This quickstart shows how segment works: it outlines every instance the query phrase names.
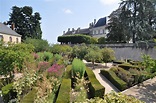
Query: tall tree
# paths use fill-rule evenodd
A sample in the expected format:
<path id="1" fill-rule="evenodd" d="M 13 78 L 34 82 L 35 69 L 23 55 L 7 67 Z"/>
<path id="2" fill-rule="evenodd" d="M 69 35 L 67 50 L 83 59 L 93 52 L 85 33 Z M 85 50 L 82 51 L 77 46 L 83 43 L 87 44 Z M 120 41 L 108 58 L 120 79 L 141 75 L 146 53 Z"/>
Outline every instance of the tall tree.
<path id="1" fill-rule="evenodd" d="M 123 22 L 123 19 L 120 18 L 121 10 L 120 8 L 118 9 L 117 10 L 112 12 L 109 17 L 110 19 L 107 27 L 109 31 L 109 33 L 107 35 L 107 41 L 112 42 L 128 42 L 130 39 L 130 37 L 128 33 L 126 22 Z"/>
<path id="2" fill-rule="evenodd" d="M 41 39 L 42 35 L 41 27 L 40 26 L 40 22 L 41 18 L 39 13 L 37 12 L 36 11 L 33 15 L 33 11 L 32 7 L 27 6 L 21 7 L 13 6 L 12 9 L 12 13 L 10 13 L 10 17 L 8 23 L 10 25 L 12 25 L 13 22 L 15 25 L 15 31 L 18 33 L 22 35 L 22 40 L 24 40 L 28 37 L 37 39 Z"/>
<path id="3" fill-rule="evenodd" d="M 137 38 L 138 41 L 139 40 L 146 40 L 151 38 L 152 37 L 151 33 L 152 34 L 154 30 L 153 27 L 153 19 L 155 18 L 154 15 L 150 15 L 154 13 L 155 13 L 155 8 L 151 1 L 147 0 L 122 0 L 121 4 L 120 5 L 121 11 L 122 9 L 120 16 L 121 20 L 122 19 L 127 21 L 122 21 L 127 23 L 129 27 L 129 33 L 132 34 L 132 39 L 134 44 Z M 123 15 L 125 14 L 128 13 L 128 18 L 127 15 Z"/>
<path id="4" fill-rule="evenodd" d="M 119 7 L 116 11 L 112 12 L 110 16 L 110 22 L 108 26 L 108 28 L 109 32 L 107 36 L 108 36 L 108 41 L 117 41 L 115 42 L 129 41 L 130 39 L 130 37 L 133 41 L 134 44 L 136 40 L 146 40 L 150 39 L 154 36 L 156 29 L 156 1 L 154 0 L 122 0 Z"/>

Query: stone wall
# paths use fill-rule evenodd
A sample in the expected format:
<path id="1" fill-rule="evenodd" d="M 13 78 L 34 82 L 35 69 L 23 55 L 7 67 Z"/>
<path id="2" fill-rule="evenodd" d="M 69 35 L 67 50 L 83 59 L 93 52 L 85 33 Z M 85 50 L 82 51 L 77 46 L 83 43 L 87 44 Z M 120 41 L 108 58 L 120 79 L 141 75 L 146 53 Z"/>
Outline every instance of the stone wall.
<path id="1" fill-rule="evenodd" d="M 115 44 L 111 44 L 99 45 L 102 47 L 108 47 L 112 48 L 115 52 L 116 59 L 119 60 L 128 59 L 137 60 L 141 60 L 142 53 L 143 54 L 149 55 L 154 59 L 156 59 L 156 47 L 155 49 L 156 44 L 154 43 L 147 43 L 144 42 L 140 43 L 134 43 L 136 44 L 131 43 Z"/>

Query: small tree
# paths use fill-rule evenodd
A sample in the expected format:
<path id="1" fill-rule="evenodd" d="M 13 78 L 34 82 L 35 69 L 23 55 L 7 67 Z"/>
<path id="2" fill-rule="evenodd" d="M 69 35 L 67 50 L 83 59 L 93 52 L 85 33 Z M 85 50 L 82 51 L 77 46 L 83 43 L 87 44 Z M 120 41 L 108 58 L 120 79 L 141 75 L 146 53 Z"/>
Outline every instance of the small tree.
<path id="1" fill-rule="evenodd" d="M 105 64 L 106 67 L 107 65 L 107 63 L 111 61 L 115 60 L 115 55 L 114 51 L 110 48 L 104 48 L 101 50 L 102 56 L 102 60 Z"/>
<path id="2" fill-rule="evenodd" d="M 93 49 L 91 48 L 87 51 L 90 51 L 85 55 L 85 59 L 88 61 L 91 61 L 93 65 L 93 70 L 94 68 L 95 61 L 100 61 L 101 59 L 101 52 L 96 50 L 97 49 Z"/>

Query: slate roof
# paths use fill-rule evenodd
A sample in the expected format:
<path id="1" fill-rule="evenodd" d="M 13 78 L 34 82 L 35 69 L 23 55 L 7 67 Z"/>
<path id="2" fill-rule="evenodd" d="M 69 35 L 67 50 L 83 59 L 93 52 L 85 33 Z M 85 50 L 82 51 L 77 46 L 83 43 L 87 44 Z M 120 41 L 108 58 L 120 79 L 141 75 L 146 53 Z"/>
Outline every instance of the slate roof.
<path id="1" fill-rule="evenodd" d="M 78 34 L 89 34 L 90 32 L 89 28 L 85 28 L 83 29 L 79 29 L 72 31 L 68 31 L 63 35 L 67 35 Z"/>
<path id="2" fill-rule="evenodd" d="M 13 30 L 2 23 L 0 23 L 0 33 L 3 33 L 9 35 L 18 36 L 22 36 L 20 35 Z"/>
<path id="3" fill-rule="evenodd" d="M 106 20 L 107 22 L 106 18 L 107 19 L 105 16 L 104 18 L 100 18 L 97 22 L 94 27 L 98 27 L 106 25 Z"/>

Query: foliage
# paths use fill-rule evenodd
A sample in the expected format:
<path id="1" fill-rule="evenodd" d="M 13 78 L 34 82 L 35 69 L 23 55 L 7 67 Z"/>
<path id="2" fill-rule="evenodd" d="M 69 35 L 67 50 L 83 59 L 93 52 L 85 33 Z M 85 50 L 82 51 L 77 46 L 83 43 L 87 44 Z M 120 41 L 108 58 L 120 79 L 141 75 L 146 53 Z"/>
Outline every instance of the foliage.
<path id="1" fill-rule="evenodd" d="M 72 63 L 72 76 L 75 77 L 78 72 L 80 74 L 80 78 L 82 78 L 84 75 L 86 67 L 84 63 L 80 60 L 75 58 Z"/>
<path id="2" fill-rule="evenodd" d="M 90 97 L 101 97 L 101 99 L 104 95 L 105 91 L 105 89 L 99 82 L 96 78 L 93 72 L 90 68 L 86 68 L 85 77 L 87 77 L 90 82 L 88 85 L 89 89 Z"/>
<path id="3" fill-rule="evenodd" d="M 119 64 L 118 67 L 120 67 L 126 70 L 130 70 L 128 69 L 133 68 L 139 69 L 139 67 L 137 66 L 126 63 L 122 63 L 124 64 Z"/>
<path id="4" fill-rule="evenodd" d="M 90 36 L 85 35 L 81 34 L 76 34 L 74 35 L 68 35 L 66 36 L 62 35 L 64 36 L 59 36 L 57 41 L 62 43 L 69 44 L 67 43 L 75 44 L 80 43 L 78 44 L 84 43 L 89 44 L 94 43 L 97 41 L 95 40 Z"/>
<path id="5" fill-rule="evenodd" d="M 101 70 L 100 73 L 104 76 L 112 83 L 120 90 L 121 90 L 121 91 L 126 89 L 127 87 L 127 83 L 120 79 L 114 72 L 110 70 L 110 71 L 105 70 Z"/>
<path id="6" fill-rule="evenodd" d="M 28 37 L 32 38 L 41 39 L 42 35 L 41 27 L 40 26 L 40 22 L 41 18 L 39 13 L 37 12 L 36 11 L 33 15 L 33 8 L 29 6 L 20 7 L 14 6 L 12 8 L 12 12 L 10 13 L 10 17 L 8 23 L 10 25 L 14 24 L 15 26 L 15 31 L 20 34 L 22 35 L 22 40 L 24 40 Z"/>
<path id="7" fill-rule="evenodd" d="M 118 9 L 117 10 L 112 12 L 110 16 L 110 21 L 108 25 L 109 32 L 108 37 L 109 41 L 113 40 L 114 41 L 119 42 L 123 41 L 123 42 L 127 41 L 126 42 L 130 41 L 131 38 L 133 42 L 134 44 L 136 40 L 147 40 L 153 37 L 153 35 L 155 32 L 155 24 L 156 18 L 155 20 L 156 14 L 155 16 L 156 11 L 155 7 L 156 3 L 151 1 L 152 0 L 143 0 L 145 1 L 139 0 L 122 0 Z"/>
<path id="8" fill-rule="evenodd" d="M 55 77 L 45 78 L 47 77 L 43 75 L 41 80 L 38 80 L 37 85 L 37 93 L 34 103 L 50 103 L 49 100 L 49 98 L 52 93 L 56 93 L 56 91 L 57 91 L 60 84 L 60 80 L 59 80 Z"/>
<path id="9" fill-rule="evenodd" d="M 105 37 L 101 37 L 99 38 L 98 39 L 98 44 L 105 44 L 106 42 L 106 38 Z"/>
<path id="10" fill-rule="evenodd" d="M 62 77 L 63 72 L 64 70 L 62 65 L 54 64 L 49 68 L 48 67 L 47 73 L 48 71 L 48 76 Z"/>
<path id="11" fill-rule="evenodd" d="M 42 61 L 44 62 L 39 62 L 37 66 L 38 71 L 42 73 L 43 72 L 49 68 L 50 67 L 50 63 L 48 62 Z"/>
<path id="12" fill-rule="evenodd" d="M 16 44 L 18 45 L 11 45 L 7 47 L 3 48 L 0 49 L 0 58 L 1 58 L 0 62 L 1 60 L 0 65 L 0 69 L 1 75 L 5 75 L 5 76 L 9 75 L 10 77 L 10 79 L 12 79 L 14 75 L 14 71 L 17 70 L 17 71 L 21 71 L 24 66 L 25 61 L 29 61 L 28 62 L 32 60 L 32 58 L 30 57 L 32 57 L 30 53 L 33 51 L 33 47 L 28 47 L 32 45 L 20 44 Z"/>
<path id="13" fill-rule="evenodd" d="M 79 102 L 77 103 L 84 102 L 85 101 L 87 97 L 88 87 L 87 88 L 88 81 L 84 79 L 86 78 L 82 77 L 80 80 L 80 76 L 79 73 L 78 73 L 75 78 L 76 80 L 75 85 L 74 83 L 75 87 L 73 90 L 72 88 L 71 95 L 70 99 L 71 97 L 70 102 L 74 103 L 77 102 Z"/>
<path id="14" fill-rule="evenodd" d="M 107 42 L 113 42 L 111 43 L 116 42 L 114 43 L 118 42 L 120 43 L 124 42 L 128 42 L 130 40 L 130 36 L 127 31 L 127 29 L 124 29 L 128 26 L 123 23 L 125 22 L 122 22 L 122 20 L 119 15 L 120 15 L 121 11 L 120 8 L 116 10 L 111 13 L 109 17 L 110 19 L 107 27 L 109 31 L 109 33 L 107 35 Z"/>
<path id="15" fill-rule="evenodd" d="M 4 103 L 8 103 L 9 101 L 10 100 L 15 98 L 15 93 L 13 91 L 13 83 L 9 83 L 11 84 L 7 84 L 6 86 L 2 87 L 2 94 Z M 13 96 L 14 96 L 14 97 L 13 98 Z"/>
<path id="16" fill-rule="evenodd" d="M 31 87 L 32 88 L 39 78 L 40 78 L 34 70 L 32 70 L 25 68 L 25 70 L 24 70 L 22 78 L 19 79 L 13 83 L 13 87 L 15 91 L 16 92 L 17 92 L 18 101 L 20 101 L 21 97 L 29 91 L 30 91 Z"/>
<path id="17" fill-rule="evenodd" d="M 69 55 L 71 53 L 72 49 L 71 47 L 67 45 L 63 45 L 55 44 L 54 46 L 53 44 L 50 51 L 54 54 L 67 55 Z"/>
<path id="18" fill-rule="evenodd" d="M 78 58 L 82 60 L 83 60 L 85 56 L 88 52 L 88 50 L 87 52 L 88 48 L 84 43 L 79 45 L 74 45 L 72 51 L 71 56 L 72 60 L 74 58 Z"/>
<path id="19" fill-rule="evenodd" d="M 42 52 L 50 50 L 49 49 L 49 45 L 47 40 L 40 39 L 36 39 L 26 38 L 26 40 L 24 40 L 24 43 L 28 44 L 32 44 L 34 47 L 34 51 L 37 52 Z"/>
<path id="20" fill-rule="evenodd" d="M 150 73 L 156 72 L 156 61 L 149 56 L 150 55 L 144 55 L 143 53 L 142 57 L 143 61 L 142 60 L 142 64 L 145 69 L 146 70 Z"/>
<path id="21" fill-rule="evenodd" d="M 32 89 L 29 93 L 24 96 L 20 103 L 34 103 L 34 102 L 36 95 L 37 90 L 35 88 L 33 89 Z"/>
<path id="22" fill-rule="evenodd" d="M 37 55 L 38 56 L 37 61 L 45 61 L 49 62 L 53 57 L 53 54 L 49 52 L 38 52 Z"/>
<path id="23" fill-rule="evenodd" d="M 91 61 L 93 65 L 93 69 L 94 68 L 94 64 L 96 61 L 100 62 L 102 58 L 101 57 L 101 53 L 99 47 L 92 45 L 91 44 L 88 50 L 88 52 L 85 56 L 85 58 L 87 61 Z"/>
<path id="24" fill-rule="evenodd" d="M 70 101 L 70 97 L 71 83 L 71 79 L 63 79 L 61 85 L 58 96 L 56 102 L 57 103 L 69 103 Z"/>
<path id="25" fill-rule="evenodd" d="M 144 103 L 144 102 L 137 99 L 131 96 L 128 96 L 124 94 L 120 93 L 111 92 L 111 93 L 106 94 L 104 97 L 104 99 L 97 97 L 93 99 L 87 100 L 87 103 Z"/>
<path id="26" fill-rule="evenodd" d="M 110 70 L 114 71 L 117 76 L 121 79 L 127 83 L 128 87 L 129 87 L 133 86 L 134 80 L 134 79 L 132 75 L 129 71 L 124 70 L 123 68 L 117 67 L 112 67 Z"/>
<path id="27" fill-rule="evenodd" d="M 113 61 L 114 59 L 115 61 L 115 54 L 113 50 L 114 49 L 108 48 L 104 48 L 101 50 L 102 56 L 102 61 L 106 63 L 109 62 Z"/>

